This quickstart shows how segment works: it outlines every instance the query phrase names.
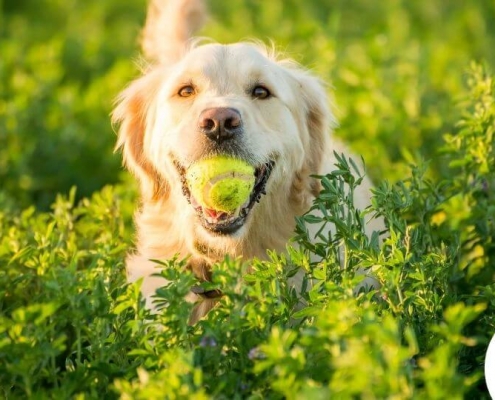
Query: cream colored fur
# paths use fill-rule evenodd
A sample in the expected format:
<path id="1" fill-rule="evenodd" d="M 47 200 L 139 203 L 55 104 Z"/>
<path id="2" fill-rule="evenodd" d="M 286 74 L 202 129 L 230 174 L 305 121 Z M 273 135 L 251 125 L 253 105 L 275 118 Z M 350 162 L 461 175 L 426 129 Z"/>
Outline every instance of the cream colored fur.
<path id="1" fill-rule="evenodd" d="M 272 51 L 258 44 L 248 43 L 198 45 L 189 40 L 200 27 L 205 17 L 205 4 L 198 0 L 151 0 L 142 42 L 144 54 L 150 62 L 148 69 L 122 93 L 112 119 L 120 125 L 117 147 L 122 149 L 125 165 L 139 179 L 142 204 L 136 215 L 137 237 L 137 250 L 127 258 L 128 280 L 133 281 L 143 277 L 142 291 L 150 308 L 155 290 L 166 283 L 163 279 L 150 276 L 157 271 L 151 259 L 169 259 L 176 255 L 190 258 L 190 267 L 200 279 L 209 279 L 209 266 L 227 255 L 248 260 L 253 258 L 266 259 L 267 249 L 283 252 L 295 229 L 295 218 L 307 211 L 319 189 L 319 182 L 309 175 L 328 173 L 334 166 L 333 151 L 344 152 L 341 145 L 331 139 L 330 129 L 335 124 L 323 83 L 291 61 L 281 59 Z M 183 194 L 179 174 L 173 160 L 186 167 L 196 160 L 207 156 L 215 150 L 207 137 L 197 130 L 200 112 L 213 107 L 236 108 L 242 117 L 244 132 L 237 145 L 244 158 L 256 166 L 275 158 L 276 164 L 260 203 L 254 206 L 243 227 L 232 235 L 214 235 L 199 224 L 193 209 Z M 254 99 L 249 94 L 250 87 L 258 82 L 269 88 L 273 96 L 267 99 Z M 356 192 L 356 205 L 362 209 L 369 204 L 369 181 Z M 195 310 L 192 322 L 201 317 L 214 305 L 214 300 L 205 299 Z M 190 99 L 178 96 L 179 88 L 193 84 L 197 91 Z M 191 293 L 189 301 L 203 300 Z"/>

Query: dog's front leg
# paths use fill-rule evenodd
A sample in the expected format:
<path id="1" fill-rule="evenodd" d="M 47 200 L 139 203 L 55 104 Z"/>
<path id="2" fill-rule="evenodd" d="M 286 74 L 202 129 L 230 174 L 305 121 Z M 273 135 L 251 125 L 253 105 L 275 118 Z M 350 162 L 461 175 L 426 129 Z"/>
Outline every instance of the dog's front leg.
<path id="1" fill-rule="evenodd" d="M 206 290 L 199 286 L 193 286 L 191 289 L 191 294 L 190 299 L 196 303 L 191 313 L 189 320 L 189 324 L 193 325 L 202 318 L 214 307 L 218 300 L 222 295 L 221 291 L 216 289 L 212 290 Z M 198 279 L 205 281 L 211 281 L 211 271 L 210 266 L 206 261 L 199 258 L 193 258 L 189 261 L 188 266 Z"/>

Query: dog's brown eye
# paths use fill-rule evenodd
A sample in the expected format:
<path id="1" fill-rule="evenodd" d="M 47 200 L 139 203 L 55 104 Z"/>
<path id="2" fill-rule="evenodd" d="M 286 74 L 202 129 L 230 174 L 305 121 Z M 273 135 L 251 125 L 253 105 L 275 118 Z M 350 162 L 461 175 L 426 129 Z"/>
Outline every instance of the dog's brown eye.
<path id="1" fill-rule="evenodd" d="M 183 87 L 178 91 L 178 95 L 181 97 L 189 97 L 195 94 L 196 92 L 193 86 L 188 85 Z"/>
<path id="2" fill-rule="evenodd" d="M 256 99 L 265 99 L 271 96 L 271 95 L 270 91 L 266 88 L 262 86 L 257 86 L 253 89 L 252 94 L 252 96 Z"/>

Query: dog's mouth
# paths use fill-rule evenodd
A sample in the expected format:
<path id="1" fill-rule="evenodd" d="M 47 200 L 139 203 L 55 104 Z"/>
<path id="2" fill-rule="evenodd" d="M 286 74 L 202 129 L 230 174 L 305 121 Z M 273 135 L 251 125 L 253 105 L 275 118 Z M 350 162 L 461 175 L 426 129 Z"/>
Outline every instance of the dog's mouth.
<path id="1" fill-rule="evenodd" d="M 194 197 L 191 193 L 186 178 L 186 168 L 174 159 L 173 162 L 180 176 L 184 196 L 194 209 L 199 220 L 204 228 L 214 233 L 226 235 L 234 233 L 243 226 L 248 216 L 256 203 L 260 202 L 263 195 L 266 194 L 265 188 L 276 162 L 270 161 L 255 168 L 255 184 L 247 200 L 233 212 L 225 212 L 212 209 L 202 206 Z"/>

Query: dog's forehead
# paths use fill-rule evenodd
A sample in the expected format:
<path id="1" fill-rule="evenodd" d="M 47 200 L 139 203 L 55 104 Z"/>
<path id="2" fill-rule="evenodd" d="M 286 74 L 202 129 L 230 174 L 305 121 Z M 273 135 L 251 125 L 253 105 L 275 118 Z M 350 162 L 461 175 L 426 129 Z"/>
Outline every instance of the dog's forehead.
<path id="1" fill-rule="evenodd" d="M 188 53 L 182 62 L 184 73 L 196 76 L 201 76 L 208 80 L 217 81 L 221 81 L 228 85 L 229 78 L 234 79 L 238 82 L 244 79 L 252 81 L 256 80 L 273 79 L 281 79 L 283 71 L 267 54 L 263 49 L 258 46 L 247 43 L 225 44 L 210 44 L 199 46 Z"/>

